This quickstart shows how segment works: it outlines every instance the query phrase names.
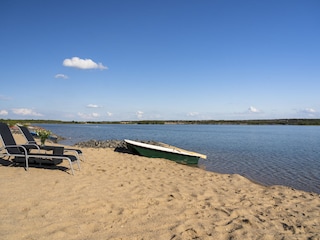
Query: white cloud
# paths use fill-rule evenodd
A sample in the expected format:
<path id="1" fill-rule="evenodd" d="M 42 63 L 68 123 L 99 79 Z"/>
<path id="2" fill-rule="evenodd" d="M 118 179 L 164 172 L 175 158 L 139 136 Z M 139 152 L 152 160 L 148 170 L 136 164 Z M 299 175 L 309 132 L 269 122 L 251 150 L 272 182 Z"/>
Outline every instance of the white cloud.
<path id="1" fill-rule="evenodd" d="M 113 113 L 109 112 L 107 112 L 107 116 L 111 117 L 112 115 L 113 117 Z"/>
<path id="2" fill-rule="evenodd" d="M 78 117 L 79 116 L 84 119 L 92 119 L 100 117 L 100 114 L 96 113 L 88 113 L 90 114 L 82 113 L 78 113 Z"/>
<path id="3" fill-rule="evenodd" d="M 192 117 L 197 116 L 200 114 L 197 112 L 190 112 L 186 115 Z"/>
<path id="4" fill-rule="evenodd" d="M 67 67 L 72 67 L 82 69 L 98 69 L 102 70 L 107 69 L 109 68 L 105 66 L 104 67 L 102 63 L 95 63 L 93 60 L 89 59 L 82 59 L 78 57 L 74 57 L 70 59 L 66 59 L 63 61 L 63 65 Z"/>
<path id="5" fill-rule="evenodd" d="M 313 109 L 311 108 L 307 108 L 301 111 L 304 113 L 311 114 L 315 113 L 317 112 Z"/>
<path id="6" fill-rule="evenodd" d="M 252 113 L 260 113 L 261 111 L 256 108 L 252 106 L 251 105 L 248 109 L 249 112 Z"/>
<path id="7" fill-rule="evenodd" d="M 5 116 L 8 115 L 8 111 L 6 110 L 0 110 L 0 114 L 1 116 Z"/>
<path id="8" fill-rule="evenodd" d="M 143 117 L 144 112 L 140 111 L 138 111 L 137 110 L 136 115 L 139 119 Z"/>
<path id="9" fill-rule="evenodd" d="M 99 108 L 99 106 L 95 104 L 88 104 L 87 107 L 90 108 Z"/>
<path id="10" fill-rule="evenodd" d="M 13 113 L 17 115 L 28 116 L 43 116 L 42 114 L 38 113 L 31 109 L 23 108 L 20 108 L 16 109 L 12 109 Z"/>
<path id="11" fill-rule="evenodd" d="M 68 76 L 64 74 L 56 74 L 55 77 L 56 78 L 68 79 Z"/>
<path id="12" fill-rule="evenodd" d="M 299 111 L 300 113 L 306 115 L 310 117 L 314 117 L 316 115 L 317 111 L 311 108 L 306 108 L 304 109 Z"/>

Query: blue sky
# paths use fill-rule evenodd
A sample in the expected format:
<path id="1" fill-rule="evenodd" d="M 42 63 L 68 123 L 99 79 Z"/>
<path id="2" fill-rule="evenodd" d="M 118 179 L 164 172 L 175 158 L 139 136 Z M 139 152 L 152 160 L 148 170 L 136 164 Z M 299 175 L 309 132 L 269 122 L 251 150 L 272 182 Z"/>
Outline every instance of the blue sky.
<path id="1" fill-rule="evenodd" d="M 0 119 L 46 119 L 88 121 L 152 120 L 218 120 L 290 118 L 320 118 L 320 0 L 267 0 L 263 1 L 213 0 L 163 0 L 159 1 L 139 0 L 91 0 L 48 1 L 34 0 L 2 0 L 0 4 L 0 66 Z"/>

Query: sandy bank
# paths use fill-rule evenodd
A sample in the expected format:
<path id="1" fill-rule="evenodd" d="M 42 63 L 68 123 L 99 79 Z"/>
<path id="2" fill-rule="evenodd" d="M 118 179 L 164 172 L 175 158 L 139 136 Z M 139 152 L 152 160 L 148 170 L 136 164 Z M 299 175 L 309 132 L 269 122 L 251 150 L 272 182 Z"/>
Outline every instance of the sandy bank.
<path id="1" fill-rule="evenodd" d="M 124 153 L 115 152 L 111 149 L 82 148 L 87 160 L 82 163 L 82 171 L 75 171 L 75 177 L 62 169 L 32 168 L 27 172 L 21 167 L 12 167 L 6 166 L 8 162 L 0 159 L 0 177 L 1 181 L 0 196 L 0 225 L 1 239 L 175 239 L 320 239 L 320 195 L 304 192 L 281 186 L 266 187 L 253 183 L 238 175 L 219 174 L 178 164 L 162 159 L 151 159 Z M 16 139 L 22 140 L 19 135 L 15 135 Z"/>

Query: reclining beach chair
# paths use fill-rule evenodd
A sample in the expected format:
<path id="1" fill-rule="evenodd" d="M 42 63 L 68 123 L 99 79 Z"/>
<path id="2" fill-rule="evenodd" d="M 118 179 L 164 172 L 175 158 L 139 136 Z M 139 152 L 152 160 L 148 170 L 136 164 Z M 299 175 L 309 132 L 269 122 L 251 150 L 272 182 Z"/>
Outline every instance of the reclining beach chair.
<path id="1" fill-rule="evenodd" d="M 51 164 L 56 165 L 60 163 L 64 160 L 68 161 L 71 169 L 72 174 L 74 176 L 73 163 L 77 163 L 79 171 L 80 169 L 80 165 L 79 160 L 75 155 L 71 155 L 58 154 L 64 151 L 62 147 L 57 147 L 58 151 L 53 154 L 39 153 L 31 153 L 29 149 L 34 149 L 38 147 L 33 144 L 21 145 L 17 145 L 12 134 L 8 125 L 4 123 L 0 123 L 0 139 L 2 143 L 2 147 L 0 149 L 0 156 L 14 157 L 17 158 L 17 161 L 23 159 L 25 163 L 25 168 L 27 171 L 29 167 L 29 163 L 41 163 L 46 160 L 50 162 Z M 12 160 L 15 161 L 15 159 Z"/>
<path id="2" fill-rule="evenodd" d="M 26 144 L 34 144 L 38 146 L 41 148 L 41 146 L 39 146 L 34 138 L 30 132 L 27 127 L 22 126 L 18 126 L 22 134 L 23 134 L 27 141 Z M 79 149 L 68 148 L 64 148 L 64 153 L 67 152 L 74 152 L 72 153 L 76 154 L 77 158 L 83 161 L 85 160 L 85 158 L 81 150 Z"/>

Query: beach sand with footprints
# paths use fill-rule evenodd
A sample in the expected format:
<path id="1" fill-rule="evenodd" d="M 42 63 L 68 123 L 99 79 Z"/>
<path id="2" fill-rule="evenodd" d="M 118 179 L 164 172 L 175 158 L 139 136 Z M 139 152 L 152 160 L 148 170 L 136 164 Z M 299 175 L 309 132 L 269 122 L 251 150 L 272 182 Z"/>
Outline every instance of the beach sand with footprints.
<path id="1" fill-rule="evenodd" d="M 75 166 L 75 176 L 71 175 L 67 164 L 63 163 L 58 167 L 30 167 L 28 172 L 22 167 L 10 166 L 10 162 L 1 158 L 0 171 L 0 225 L 1 239 L 113 239 L 249 239 L 320 239 L 320 198 L 318 194 L 301 191 L 282 186 L 265 187 L 255 183 L 239 175 L 220 174 L 193 167 L 186 166 L 162 159 L 147 158 L 127 153 L 117 152 L 112 148 L 81 148 L 86 158 L 81 164 L 81 172 Z M 22 135 L 14 134 L 17 142 L 24 143 Z"/>

